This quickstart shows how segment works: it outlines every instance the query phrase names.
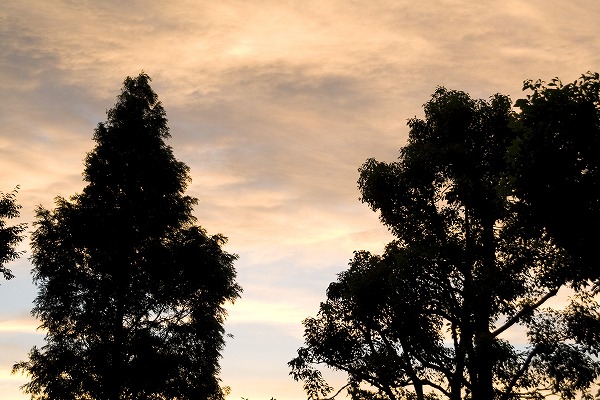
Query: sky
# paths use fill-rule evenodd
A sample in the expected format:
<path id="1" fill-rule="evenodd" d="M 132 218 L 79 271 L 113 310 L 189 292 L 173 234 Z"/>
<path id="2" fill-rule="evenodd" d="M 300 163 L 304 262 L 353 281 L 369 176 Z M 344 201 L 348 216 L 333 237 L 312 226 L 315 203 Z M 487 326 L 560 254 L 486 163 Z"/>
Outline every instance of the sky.
<path id="1" fill-rule="evenodd" d="M 92 133 L 97 124 L 106 120 L 106 110 L 113 106 L 125 78 L 146 71 L 168 115 L 174 155 L 190 167 L 193 181 L 187 193 L 199 199 L 194 214 L 210 234 L 222 233 L 230 239 L 225 250 L 238 254 L 237 279 L 244 291 L 241 299 L 228 307 L 227 332 L 231 334 L 221 360 L 223 384 L 232 387 L 229 399 L 296 400 L 306 399 L 300 384 L 289 378 L 287 363 L 302 344 L 302 319 L 315 314 L 328 286 L 346 266 L 355 249 L 380 253 L 391 237 L 368 206 L 360 202 L 356 184 L 359 166 L 369 158 L 393 162 L 408 136 L 407 118 L 422 116 L 422 106 L 438 86 L 465 91 L 480 99 L 502 92 L 515 100 L 523 96 L 523 80 L 533 79 L 573 81 L 587 71 L 600 71 L 600 4 L 595 0 L 503 0 L 358 1 L 342 0 L 150 1 L 3 0 L 0 9 L 0 191 L 7 193 L 19 184 L 18 201 L 23 207 L 21 221 L 31 224 L 37 204 L 52 209 L 55 196 L 68 197 L 82 190 L 83 158 L 93 148 Z M 13 362 L 26 359 L 30 347 L 43 344 L 43 333 L 35 329 L 40 324 L 29 315 L 37 288 L 31 283 L 28 238 L 20 248 L 28 253 L 9 266 L 17 278 L 0 282 L 0 399 L 27 400 L 18 388 L 27 378 L 9 373 Z"/>

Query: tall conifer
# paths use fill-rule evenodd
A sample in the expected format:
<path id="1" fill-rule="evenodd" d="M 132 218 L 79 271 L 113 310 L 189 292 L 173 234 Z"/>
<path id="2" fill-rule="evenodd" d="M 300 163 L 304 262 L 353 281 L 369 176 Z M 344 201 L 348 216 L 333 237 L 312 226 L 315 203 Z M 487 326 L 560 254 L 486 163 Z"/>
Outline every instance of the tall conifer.
<path id="1" fill-rule="evenodd" d="M 41 328 L 46 332 L 45 343 L 41 348 L 34 347 L 29 354 L 29 360 L 15 364 L 15 370 L 23 370 L 32 378 L 22 389 L 36 399 L 218 399 L 224 397 L 218 380 L 220 352 L 223 346 L 224 303 L 237 299 L 242 289 L 235 283 L 234 256 L 221 249 L 226 240 L 222 235 L 209 236 L 196 222 L 192 212 L 197 200 L 184 194 L 190 179 L 188 166 L 175 159 L 171 147 L 164 142 L 170 137 L 165 111 L 149 84 L 149 76 L 143 73 L 134 78 L 128 77 L 114 107 L 107 112 L 107 122 L 99 124 L 94 133 L 95 148 L 86 156 L 83 176 L 88 186 L 68 200 L 58 197 L 54 211 L 38 207 L 32 242 L 33 277 L 39 289 L 32 314 L 41 320 Z"/>

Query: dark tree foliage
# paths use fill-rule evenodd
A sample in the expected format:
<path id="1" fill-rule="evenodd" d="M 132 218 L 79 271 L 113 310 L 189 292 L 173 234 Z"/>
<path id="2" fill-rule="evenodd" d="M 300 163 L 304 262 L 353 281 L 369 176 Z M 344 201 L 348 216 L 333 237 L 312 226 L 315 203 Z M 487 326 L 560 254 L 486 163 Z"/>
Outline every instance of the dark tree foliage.
<path id="1" fill-rule="evenodd" d="M 543 229 L 560 245 L 568 249 L 572 257 L 577 257 L 579 268 L 569 271 L 572 279 L 600 279 L 596 246 L 599 241 L 600 211 L 600 85 L 599 74 L 588 72 L 575 82 L 564 85 L 557 78 L 546 84 L 541 81 L 525 81 L 524 90 L 529 90 L 533 93 L 515 103 L 520 109 L 519 127 L 522 132 L 513 149 L 513 170 L 515 193 L 522 201 L 521 218 L 528 223 L 532 230 Z"/>
<path id="2" fill-rule="evenodd" d="M 14 277 L 10 269 L 5 266 L 5 264 L 16 259 L 20 256 L 21 252 L 16 250 L 16 246 L 21 242 L 23 238 L 22 234 L 26 228 L 26 223 L 21 223 L 8 227 L 5 220 L 17 218 L 21 215 L 19 211 L 21 207 L 16 201 L 17 188 L 12 193 L 6 193 L 0 192 L 0 272 L 4 278 L 8 280 Z"/>
<path id="3" fill-rule="evenodd" d="M 411 118 L 408 144 L 401 150 L 398 162 L 385 163 L 370 159 L 360 169 L 359 187 L 363 201 L 380 214 L 380 219 L 396 237 L 381 256 L 362 251 L 356 252 L 349 266 L 327 290 L 327 300 L 321 304 L 318 315 L 305 320 L 305 346 L 298 350 L 298 356 L 289 363 L 293 377 L 304 382 L 304 388 L 311 399 L 337 396 L 316 367 L 322 365 L 347 373 L 348 381 L 344 387 L 353 399 L 474 399 L 478 400 L 530 398 L 535 399 L 554 394 L 569 399 L 580 393 L 588 396 L 590 387 L 600 373 L 599 352 L 600 310 L 592 292 L 580 287 L 565 310 L 553 310 L 546 307 L 547 301 L 569 282 L 563 271 L 576 267 L 573 259 L 544 232 L 525 235 L 519 212 L 520 200 L 511 192 L 507 150 L 518 137 L 514 126 L 519 116 L 513 113 L 508 97 L 497 95 L 486 101 L 473 99 L 465 93 L 438 88 L 425 107 L 425 119 Z M 515 343 L 509 340 L 513 331 L 527 333 Z"/>
<path id="4" fill-rule="evenodd" d="M 198 200 L 183 194 L 190 180 L 188 167 L 175 159 L 171 147 L 164 143 L 170 136 L 164 109 L 149 84 L 150 78 L 144 72 L 135 78 L 127 78 L 115 106 L 107 112 L 107 122 L 99 124 L 94 135 L 96 146 L 86 157 L 84 175 L 87 186 L 69 200 L 57 197 L 55 210 L 38 209 L 32 241 L 33 277 L 40 290 L 32 314 L 42 321 L 41 328 L 46 331 L 45 346 L 31 349 L 29 360 L 16 364 L 14 369 L 27 373 L 32 379 L 22 388 L 34 399 L 92 399 L 96 400 L 137 399 L 220 399 L 224 397 L 218 380 L 220 352 L 223 346 L 224 303 L 237 299 L 242 289 L 235 283 L 234 261 L 237 257 L 221 249 L 226 240 L 222 235 L 210 236 L 195 223 L 191 208 Z"/>

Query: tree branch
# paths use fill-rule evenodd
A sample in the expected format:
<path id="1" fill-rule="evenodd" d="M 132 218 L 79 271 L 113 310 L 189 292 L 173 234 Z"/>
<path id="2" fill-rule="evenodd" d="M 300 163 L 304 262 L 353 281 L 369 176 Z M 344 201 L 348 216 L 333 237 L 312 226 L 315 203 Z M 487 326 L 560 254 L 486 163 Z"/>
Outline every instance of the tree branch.
<path id="1" fill-rule="evenodd" d="M 439 391 L 444 395 L 449 398 L 451 397 L 451 393 L 446 389 L 442 387 L 442 386 L 435 383 L 428 379 L 425 379 L 421 382 L 426 386 L 428 386 Z"/>
<path id="2" fill-rule="evenodd" d="M 496 337 L 519 321 L 520 318 L 536 309 L 549 299 L 557 294 L 559 288 L 554 288 L 535 303 L 531 305 L 526 306 L 511 318 L 503 325 L 491 333 L 491 337 Z"/>
<path id="3" fill-rule="evenodd" d="M 341 393 L 344 389 L 351 385 L 350 383 L 347 383 L 338 390 L 334 395 L 320 400 L 331 400 L 335 399 L 335 397 Z"/>
<path id="4" fill-rule="evenodd" d="M 505 390 L 501 398 L 503 400 L 509 400 L 509 395 L 512 391 L 518 380 L 527 370 L 530 364 L 538 349 L 538 345 L 536 345 L 529 354 L 527 358 L 517 373 L 513 377 L 507 388 Z"/>

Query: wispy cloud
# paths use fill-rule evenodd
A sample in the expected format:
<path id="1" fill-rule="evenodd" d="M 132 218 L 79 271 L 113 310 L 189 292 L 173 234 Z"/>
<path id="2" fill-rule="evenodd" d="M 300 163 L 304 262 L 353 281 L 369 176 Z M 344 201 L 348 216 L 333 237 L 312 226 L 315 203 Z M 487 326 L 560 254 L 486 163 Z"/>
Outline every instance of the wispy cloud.
<path id="1" fill-rule="evenodd" d="M 44 333 L 41 331 L 37 331 L 38 326 L 40 325 L 39 321 L 32 318 L 22 318 L 22 319 L 0 320 L 0 333 L 7 333 L 12 334 L 23 333 L 27 333 L 29 334 L 36 331 L 40 334 Z"/>

